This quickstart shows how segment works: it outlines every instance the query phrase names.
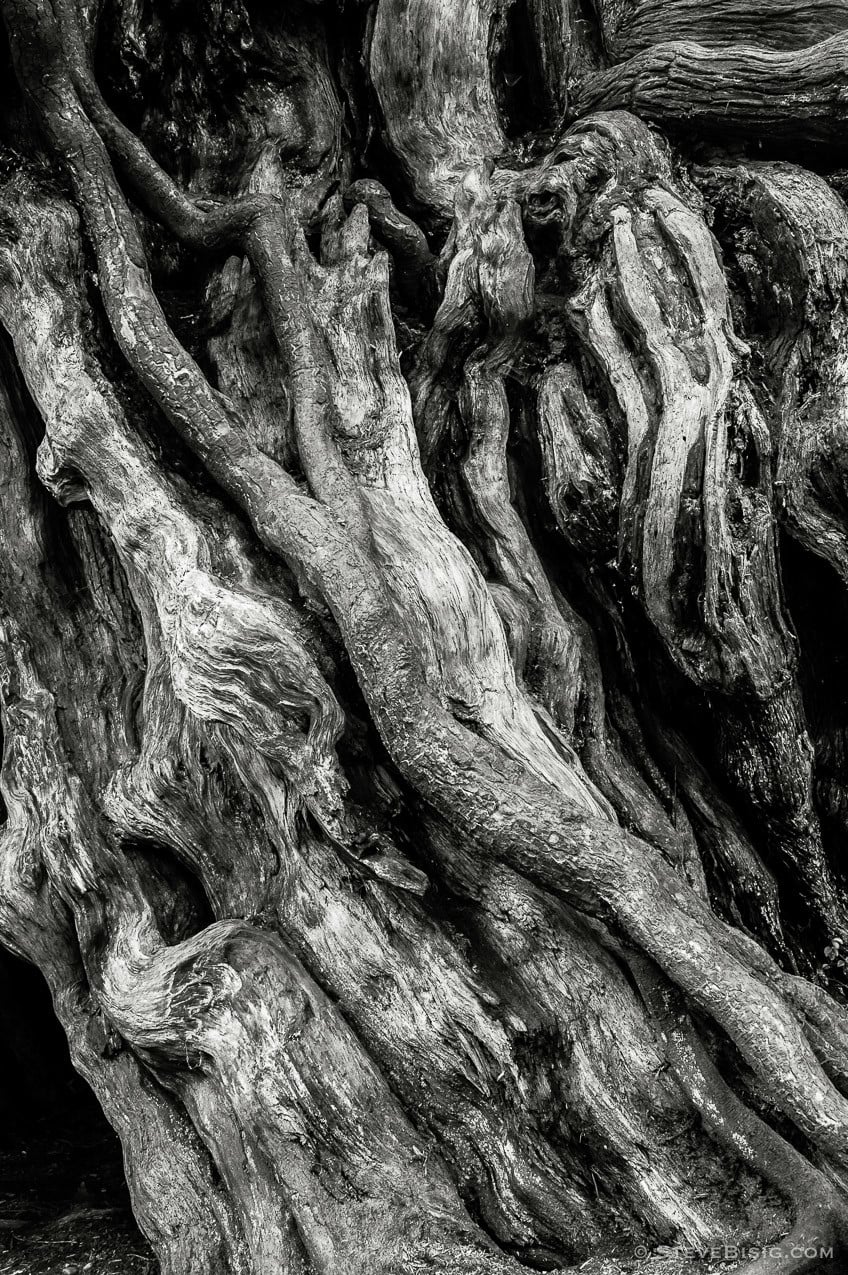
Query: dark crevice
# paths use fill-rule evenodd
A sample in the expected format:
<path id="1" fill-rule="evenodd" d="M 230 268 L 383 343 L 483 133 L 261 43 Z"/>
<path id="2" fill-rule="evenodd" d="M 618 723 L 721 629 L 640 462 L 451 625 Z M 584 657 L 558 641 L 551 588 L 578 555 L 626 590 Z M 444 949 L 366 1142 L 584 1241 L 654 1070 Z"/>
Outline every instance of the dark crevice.
<path id="1" fill-rule="evenodd" d="M 54 1013 L 49 991 L 41 974 L 29 964 L 0 949 L 0 1272 L 26 1271 L 28 1275 L 57 1275 L 64 1270 L 82 1271 L 89 1260 L 93 1272 L 120 1270 L 123 1275 L 152 1275 L 158 1268 L 134 1221 L 124 1177 L 121 1145 L 87 1084 L 73 1068 L 66 1037 Z"/>
<path id="2" fill-rule="evenodd" d="M 516 138 L 548 128 L 551 123 L 551 105 L 547 95 L 540 46 L 532 12 L 533 0 L 515 0 L 493 29 L 490 54 L 493 88 L 502 126 L 508 138 Z"/>
<path id="3" fill-rule="evenodd" d="M 799 641 L 800 653 L 798 676 L 808 728 L 814 751 L 814 798 L 821 823 L 823 840 L 832 868 L 844 884 L 848 884 L 844 850 L 848 824 L 848 658 L 844 635 L 848 629 L 848 592 L 829 563 L 808 550 L 786 534 L 781 540 L 781 567 L 787 603 Z"/>
<path id="4" fill-rule="evenodd" d="M 161 935 L 166 943 L 174 945 L 200 932 L 215 919 L 211 904 L 199 876 L 162 843 L 150 840 L 128 839 L 123 846 L 124 851 L 130 856 L 158 922 Z"/>

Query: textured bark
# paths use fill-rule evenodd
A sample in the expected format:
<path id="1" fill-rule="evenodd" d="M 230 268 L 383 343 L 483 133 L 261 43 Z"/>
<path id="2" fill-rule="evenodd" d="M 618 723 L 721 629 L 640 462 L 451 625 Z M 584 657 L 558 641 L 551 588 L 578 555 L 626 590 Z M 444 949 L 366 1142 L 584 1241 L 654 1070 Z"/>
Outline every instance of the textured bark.
<path id="1" fill-rule="evenodd" d="M 604 3 L 592 17 L 572 0 L 390 0 L 282 5 L 4 0 L 6 78 L 0 220 L 1 603 L 3 740 L 0 941 L 44 972 L 74 1059 L 121 1137 L 136 1214 L 167 1272 L 247 1275 L 584 1268 L 630 1270 L 633 1254 L 660 1245 L 740 1245 L 748 1275 L 816 1269 L 848 1244 L 848 1021 L 845 1016 L 846 695 L 841 625 L 848 622 L 845 459 L 848 224 L 843 173 L 825 148 L 815 174 L 790 147 L 840 137 L 846 7 Z M 744 140 L 770 128 L 781 153 Z"/>

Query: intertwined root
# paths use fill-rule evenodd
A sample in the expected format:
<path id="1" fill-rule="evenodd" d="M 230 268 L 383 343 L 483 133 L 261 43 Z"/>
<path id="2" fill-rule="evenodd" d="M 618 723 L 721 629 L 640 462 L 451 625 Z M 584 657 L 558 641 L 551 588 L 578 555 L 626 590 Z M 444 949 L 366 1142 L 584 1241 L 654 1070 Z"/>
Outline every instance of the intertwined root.
<path id="1" fill-rule="evenodd" d="M 363 189 L 366 204 L 326 203 L 320 253 L 310 252 L 287 203 L 267 193 L 215 204 L 189 200 L 99 97 L 74 4 L 9 0 L 16 69 L 56 156 L 66 165 L 97 264 L 99 294 L 117 348 L 165 423 L 188 446 L 254 531 L 168 472 L 98 364 L 82 285 L 77 220 L 66 204 L 21 182 L 7 186 L 1 312 L 46 431 L 38 471 L 61 500 L 88 500 L 110 537 L 142 617 L 143 701 L 132 728 L 116 728 L 115 692 L 68 736 L 104 740 L 98 781 L 80 771 L 57 706 L 86 662 L 71 660 L 60 685 L 39 641 L 45 610 L 64 606 L 58 588 L 8 632 L 6 787 L 16 814 L 4 837 L 4 908 L 28 899 L 43 871 L 110 1032 L 174 1094 L 184 1137 L 181 1173 L 204 1172 L 202 1225 L 182 1217 L 164 1251 L 197 1250 L 197 1269 L 274 1270 L 514 1270 L 511 1253 L 542 1263 L 578 1259 L 615 1217 L 612 1185 L 581 1181 L 581 1138 L 622 1174 L 629 1215 L 659 1234 L 702 1240 L 741 1211 L 719 1180 L 730 1155 L 789 1196 L 804 1241 L 842 1239 L 848 1135 L 844 1022 L 828 995 L 788 975 L 711 912 L 694 836 L 664 809 L 662 783 L 607 720 L 601 659 L 585 624 L 555 585 L 509 484 L 510 372 L 526 357 L 531 373 L 522 407 L 544 455 L 548 499 L 564 541 L 597 562 L 611 553 L 666 653 L 696 686 L 751 698 L 727 752 L 756 744 L 748 785 L 820 923 L 842 924 L 809 802 L 809 751 L 793 692 L 794 656 L 776 580 L 770 423 L 747 381 L 747 350 L 733 333 L 726 280 L 694 194 L 675 183 L 666 154 L 643 125 L 621 112 L 584 120 L 541 165 L 520 170 L 475 165 L 458 186 L 453 232 L 438 263 L 378 188 Z M 247 256 L 287 381 L 291 433 L 253 414 L 248 422 L 179 343 L 153 290 L 141 235 L 112 163 L 155 217 L 192 249 L 228 247 Z M 407 299 L 417 278 L 441 296 L 412 377 L 418 434 L 397 348 L 387 255 L 371 250 L 375 231 L 399 254 Z M 810 1159 L 796 1151 L 727 1085 L 694 1023 L 696 1015 L 808 1140 Z M 171 848 L 199 884 L 198 925 L 168 914 L 155 879 L 130 844 L 137 837 Z M 412 178 L 438 215 L 463 163 L 443 119 Z M 215 350 L 222 381 L 244 398 L 252 369 L 222 340 Z M 449 442 L 462 445 L 437 507 L 422 462 L 435 478 Z M 691 808 L 706 818 L 719 807 L 703 776 L 688 775 Z M 423 868 L 456 917 L 449 931 L 430 914 Z M 28 507 L 11 530 L 36 542 L 41 524 Z M 690 1189 L 693 1170 L 714 1183 L 704 1202 Z M 730 853 L 760 871 L 741 834 Z M 343 691 L 340 649 L 358 690 Z M 316 614 L 305 619 L 291 577 Z M 464 11 L 477 37 L 483 9 Z M 408 149 L 417 119 L 393 143 Z"/>

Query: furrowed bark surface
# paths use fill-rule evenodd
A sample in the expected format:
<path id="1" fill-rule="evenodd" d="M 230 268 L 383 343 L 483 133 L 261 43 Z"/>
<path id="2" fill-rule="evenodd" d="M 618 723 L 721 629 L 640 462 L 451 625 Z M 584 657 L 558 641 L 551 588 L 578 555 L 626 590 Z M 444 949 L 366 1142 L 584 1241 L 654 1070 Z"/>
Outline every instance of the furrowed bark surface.
<path id="1" fill-rule="evenodd" d="M 0 941 L 43 971 L 78 1067 L 121 1137 L 135 1212 L 165 1271 L 246 1275 L 552 1269 L 624 1270 L 662 1244 L 651 1269 L 696 1269 L 685 1247 L 731 1246 L 748 1275 L 840 1268 L 848 1242 L 848 1022 L 845 1017 L 846 690 L 842 626 L 848 621 L 845 460 L 848 221 L 840 147 L 848 10 L 836 3 L 764 6 L 483 0 L 165 6 L 156 0 L 3 0 L 5 99 L 0 195 L 0 618 L 3 731 Z"/>

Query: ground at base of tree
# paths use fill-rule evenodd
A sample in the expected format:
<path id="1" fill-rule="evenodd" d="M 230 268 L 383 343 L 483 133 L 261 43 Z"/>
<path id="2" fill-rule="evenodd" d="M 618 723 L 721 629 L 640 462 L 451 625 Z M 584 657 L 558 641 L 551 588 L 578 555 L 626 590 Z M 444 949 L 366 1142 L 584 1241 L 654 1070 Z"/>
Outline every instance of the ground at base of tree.
<path id="1" fill-rule="evenodd" d="M 94 1130 L 60 1126 L 53 1120 L 20 1136 L 4 1136 L 0 1142 L 0 1275 L 157 1275 L 159 1268 L 134 1220 L 122 1169 L 120 1147 L 116 1138 L 106 1126 Z"/>

